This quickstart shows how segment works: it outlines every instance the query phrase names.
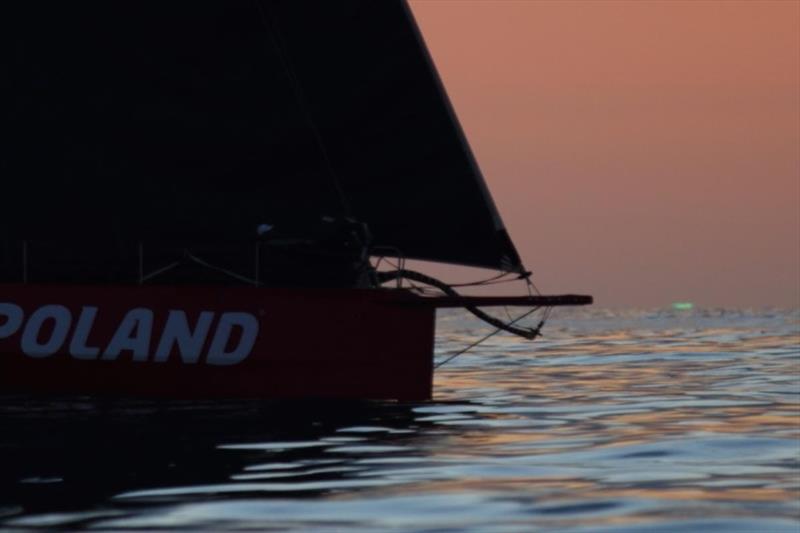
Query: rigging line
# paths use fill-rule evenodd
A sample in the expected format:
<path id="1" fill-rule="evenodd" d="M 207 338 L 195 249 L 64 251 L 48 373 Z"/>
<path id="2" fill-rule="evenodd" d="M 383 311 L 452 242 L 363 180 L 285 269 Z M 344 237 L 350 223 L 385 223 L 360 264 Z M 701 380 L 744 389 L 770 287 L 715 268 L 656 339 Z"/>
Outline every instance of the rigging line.
<path id="1" fill-rule="evenodd" d="M 541 292 L 539 290 L 530 278 L 530 277 L 525 278 L 525 279 L 529 294 L 530 295 L 532 296 L 531 288 L 532 289 L 536 292 L 536 294 L 541 296 Z"/>
<path id="2" fill-rule="evenodd" d="M 447 358 L 434 365 L 434 371 L 458 356 L 463 354 L 487 340 L 501 331 L 501 328 L 498 328 L 459 351 L 451 355 Z M 527 317 L 539 309 L 541 307 L 535 307 L 508 323 L 512 325 Z"/>
<path id="3" fill-rule="evenodd" d="M 387 257 L 383 257 L 384 261 L 391 267 L 397 270 L 400 269 L 399 262 L 397 263 L 393 262 L 392 260 Z"/>
<path id="4" fill-rule="evenodd" d="M 427 289 L 418 285 L 414 283 L 412 279 L 405 278 L 408 282 L 412 290 L 415 290 L 423 294 Z M 393 263 L 392 261 L 387 258 L 385 262 L 399 272 L 403 270 L 399 260 L 397 263 Z M 434 289 L 438 295 L 444 292 L 439 290 Z"/>
<path id="5" fill-rule="evenodd" d="M 381 272 L 377 273 L 377 279 L 381 284 L 400 278 L 412 279 L 421 283 L 435 287 L 441 290 L 447 295 L 453 297 L 459 297 L 458 292 L 443 282 L 434 278 L 415 271 L 402 269 L 395 272 Z M 534 329 L 526 329 L 515 327 L 495 318 L 473 305 L 464 305 L 465 309 L 482 320 L 497 328 L 503 329 L 527 339 L 534 339 L 539 333 Z"/>
<path id="6" fill-rule="evenodd" d="M 476 281 L 472 282 L 466 282 L 462 283 L 450 284 L 451 287 L 463 287 L 481 285 L 490 283 L 500 279 L 514 273 L 510 272 L 501 272 L 501 273 L 483 280 Z M 512 279 L 507 281 L 513 281 Z"/>
<path id="7" fill-rule="evenodd" d="M 487 281 L 480 283 L 464 284 L 450 285 L 453 287 L 483 287 L 493 285 L 505 284 L 510 283 L 517 281 L 516 279 L 500 279 L 492 281 Z"/>
<path id="8" fill-rule="evenodd" d="M 257 281 L 227 269 L 209 263 L 189 253 L 187 253 L 185 257 L 199 265 L 224 274 L 232 278 L 251 285 L 258 285 Z"/>
<path id="9" fill-rule="evenodd" d="M 181 261 L 176 261 L 165 266 L 161 268 L 155 270 L 146 275 L 142 273 L 140 276 L 140 284 L 175 268 L 181 265 Z"/>
<path id="10" fill-rule="evenodd" d="M 155 270 L 145 275 L 142 273 L 140 277 L 140 282 L 148 281 L 159 276 L 184 264 L 186 259 L 201 266 L 224 274 L 232 278 L 243 282 L 247 284 L 258 285 L 258 281 L 241 275 L 237 273 L 219 266 L 213 265 L 191 254 L 187 250 L 184 254 L 184 260 L 175 261 L 165 266 Z"/>
<path id="11" fill-rule="evenodd" d="M 290 59 L 281 46 L 281 38 L 276 16 L 268 17 L 263 6 L 261 0 L 253 0 L 255 4 L 262 23 L 278 55 L 279 60 L 290 83 L 294 97 L 321 153 L 332 182 L 335 191 L 345 216 L 352 217 L 352 210 L 339 181 L 321 134 L 307 106 L 300 82 L 292 68 Z"/>
<path id="12" fill-rule="evenodd" d="M 435 289 L 415 286 L 414 289 L 417 293 L 424 295 L 436 296 L 440 296 L 442 292 Z"/>
<path id="13" fill-rule="evenodd" d="M 412 290 L 416 290 L 418 291 L 422 288 L 417 285 L 411 280 L 407 280 Z"/>

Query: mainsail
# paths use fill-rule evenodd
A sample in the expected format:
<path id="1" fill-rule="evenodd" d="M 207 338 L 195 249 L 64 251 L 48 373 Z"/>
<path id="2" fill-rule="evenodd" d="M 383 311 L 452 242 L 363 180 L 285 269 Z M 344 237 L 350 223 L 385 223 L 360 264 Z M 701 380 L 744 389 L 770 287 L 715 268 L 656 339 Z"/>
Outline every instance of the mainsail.
<path id="1" fill-rule="evenodd" d="M 405 257 L 521 272 L 521 261 L 506 232 L 436 74 L 407 5 L 401 1 L 349 0 L 318 2 L 292 0 L 83 1 L 3 2 L 0 6 L 0 96 L 0 161 L 4 202 L 0 215 L 0 252 L 6 278 L 16 270 L 19 242 L 64 242 L 60 255 L 87 251 L 68 243 L 91 242 L 91 250 L 108 266 L 131 260 L 134 243 L 171 243 L 189 248 L 195 244 L 248 242 L 255 238 L 256 227 L 265 223 L 290 233 L 316 223 L 322 216 L 351 217 L 368 225 L 376 246 Z"/>

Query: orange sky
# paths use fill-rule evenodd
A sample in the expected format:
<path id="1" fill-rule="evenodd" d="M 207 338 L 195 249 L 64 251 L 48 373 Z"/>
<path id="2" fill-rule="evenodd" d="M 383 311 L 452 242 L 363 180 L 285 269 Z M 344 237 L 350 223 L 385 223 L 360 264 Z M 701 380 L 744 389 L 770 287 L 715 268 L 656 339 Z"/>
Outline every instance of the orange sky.
<path id="1" fill-rule="evenodd" d="M 800 1 L 412 0 L 411 6 L 508 229 L 541 291 L 593 293 L 600 306 L 658 306 L 685 299 L 703 306 L 800 306 Z"/>

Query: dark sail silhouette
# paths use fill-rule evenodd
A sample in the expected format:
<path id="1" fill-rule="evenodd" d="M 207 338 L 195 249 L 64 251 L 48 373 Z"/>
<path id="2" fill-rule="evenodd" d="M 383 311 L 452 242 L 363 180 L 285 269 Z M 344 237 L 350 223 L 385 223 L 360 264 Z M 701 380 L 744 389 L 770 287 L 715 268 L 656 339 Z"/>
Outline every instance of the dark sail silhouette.
<path id="1" fill-rule="evenodd" d="M 523 270 L 431 63 L 408 7 L 401 1 L 352 0 L 323 2 L 289 0 L 151 1 L 86 0 L 71 2 L 4 2 L 0 4 L 2 109 L 0 159 L 5 203 L 0 215 L 2 277 L 18 278 L 22 243 L 30 242 L 30 267 L 44 279 L 67 263 L 97 263 L 115 279 L 134 279 L 136 244 L 186 246 L 249 243 L 261 223 L 298 235 L 324 217 L 351 217 L 368 225 L 375 246 L 406 257 L 514 271 Z"/>
<path id="2" fill-rule="evenodd" d="M 537 338 L 552 306 L 591 304 L 590 295 L 537 295 L 499 217 L 428 56 L 407 5 L 402 0 L 168 0 L 0 1 L 0 167 L 3 201 L 0 211 L 0 394 L 69 394 L 156 398 L 382 399 L 420 401 L 432 398 L 436 308 L 462 306 L 495 329 L 528 338 Z M 526 280 L 525 296 L 462 296 L 455 287 L 404 266 L 369 260 L 383 254 L 499 269 L 503 271 L 480 283 Z M 499 304 L 529 308 L 508 322 L 481 309 Z M 539 311 L 538 325 L 519 321 Z"/>

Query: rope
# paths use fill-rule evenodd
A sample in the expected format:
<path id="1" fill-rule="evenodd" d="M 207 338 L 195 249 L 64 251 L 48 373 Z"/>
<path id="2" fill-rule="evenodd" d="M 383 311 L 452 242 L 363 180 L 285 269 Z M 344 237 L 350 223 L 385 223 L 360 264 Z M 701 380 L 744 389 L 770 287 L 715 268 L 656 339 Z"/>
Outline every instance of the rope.
<path id="1" fill-rule="evenodd" d="M 389 272 L 381 272 L 377 273 L 377 277 L 380 283 L 384 283 L 390 281 L 401 278 L 420 282 L 437 288 L 447 295 L 453 297 L 460 297 L 459 293 L 446 283 L 418 272 L 404 269 L 398 269 L 397 271 Z M 524 338 L 531 340 L 535 338 L 539 335 L 538 329 L 513 327 L 513 323 L 506 323 L 488 314 L 474 306 L 464 306 L 468 311 L 485 322 L 499 329 L 504 330 Z"/>
<path id="2" fill-rule="evenodd" d="M 459 351 L 451 355 L 446 359 L 434 365 L 434 371 L 452 360 L 484 342 L 501 331 L 501 328 L 498 328 Z M 509 322 L 509 325 L 513 325 L 523 319 L 535 312 L 539 308 L 537 307 L 528 311 L 519 317 Z M 535 329 L 539 331 L 544 323 L 544 318 Z"/>
<path id="3" fill-rule="evenodd" d="M 514 281 L 519 278 L 507 279 L 501 279 L 513 273 L 507 272 L 502 272 L 495 276 L 482 280 L 471 282 L 458 283 L 454 284 L 450 284 L 451 287 L 467 287 L 487 285 L 491 284 L 500 283 L 505 283 Z"/>
<path id="4" fill-rule="evenodd" d="M 224 274 L 232 278 L 247 284 L 258 286 L 258 281 L 239 274 L 233 271 L 209 263 L 193 255 L 186 249 L 183 260 L 176 261 L 156 270 L 140 278 L 142 282 L 147 281 L 163 274 L 183 264 L 187 259 L 201 266 Z"/>
<path id="5" fill-rule="evenodd" d="M 143 282 L 160 275 L 180 265 L 181 265 L 181 261 L 176 261 L 166 266 L 156 270 L 146 275 L 141 275 L 141 282 Z"/>
<path id="6" fill-rule="evenodd" d="M 230 277 L 251 285 L 258 285 L 257 281 L 227 269 L 210 264 L 203 260 L 187 252 L 186 258 L 191 260 L 200 265 L 210 269 L 224 274 Z"/>

